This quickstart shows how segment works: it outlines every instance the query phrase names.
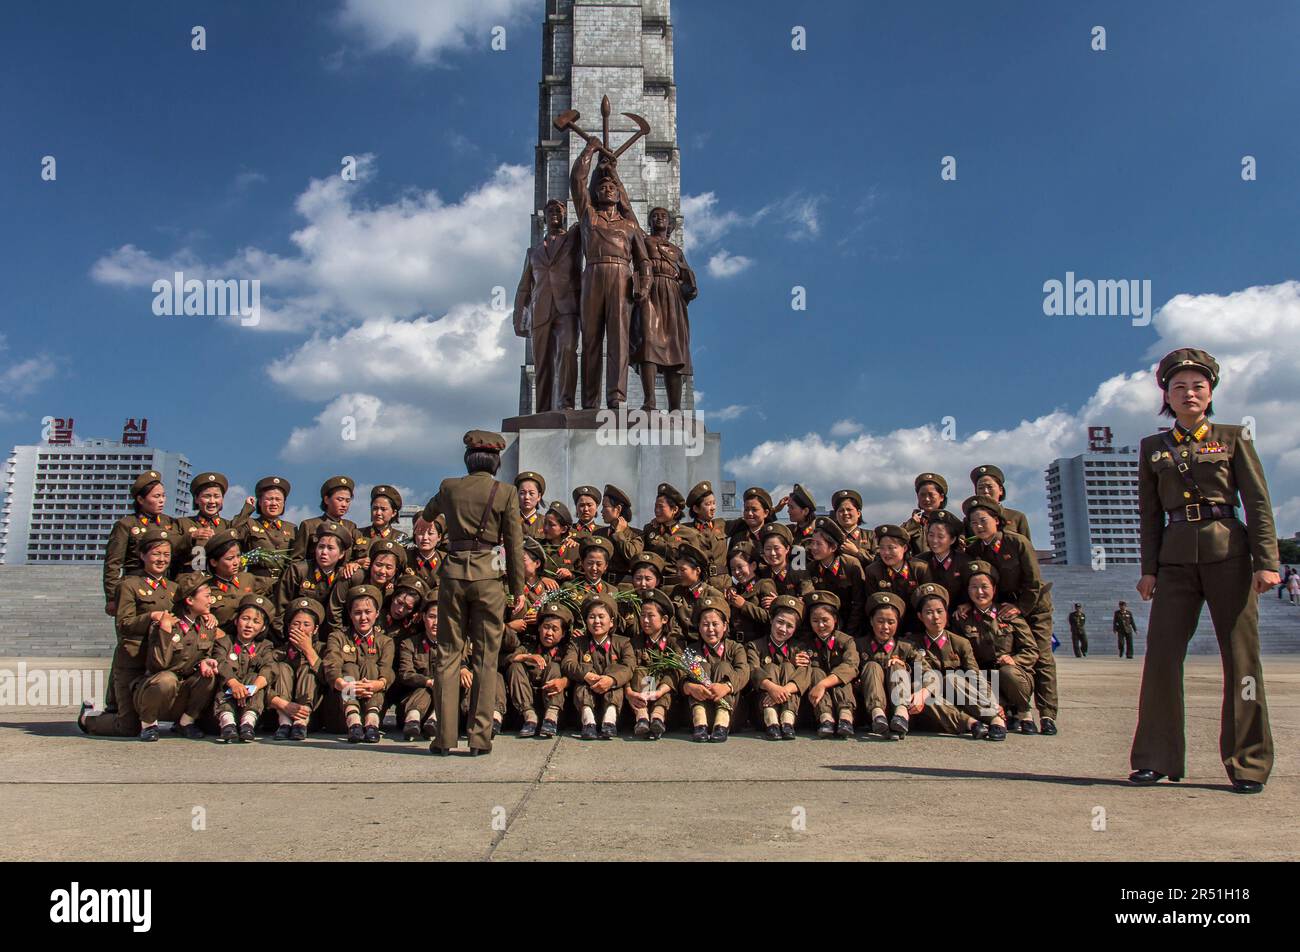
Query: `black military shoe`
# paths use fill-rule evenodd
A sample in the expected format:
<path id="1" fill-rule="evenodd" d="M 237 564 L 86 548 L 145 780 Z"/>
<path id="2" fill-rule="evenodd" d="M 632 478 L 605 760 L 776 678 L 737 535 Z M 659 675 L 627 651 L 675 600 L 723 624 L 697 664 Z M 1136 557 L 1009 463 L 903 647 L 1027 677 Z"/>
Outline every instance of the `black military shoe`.
<path id="1" fill-rule="evenodd" d="M 659 740 L 665 732 L 665 726 L 664 721 L 660 718 L 653 718 L 650 723 L 648 739 L 653 740 Z"/>
<path id="2" fill-rule="evenodd" d="M 1040 729 L 1042 734 L 1047 736 L 1056 735 L 1058 731 L 1053 718 L 1044 717 L 1040 719 L 1041 725 Z"/>
<path id="3" fill-rule="evenodd" d="M 580 738 L 583 740 L 596 740 L 598 735 L 596 726 L 593 722 L 592 724 L 585 724 L 581 726 Z"/>
<path id="4" fill-rule="evenodd" d="M 347 737 L 348 743 L 360 743 L 364 740 L 365 732 L 360 724 L 356 724 L 349 727 Z"/>
<path id="5" fill-rule="evenodd" d="M 835 735 L 835 727 L 833 721 L 822 721 L 819 726 L 817 732 L 817 736 L 822 739 L 833 738 Z"/>
<path id="6" fill-rule="evenodd" d="M 1019 723 L 1019 730 L 1022 735 L 1032 735 L 1040 733 L 1032 718 L 1024 718 Z"/>
<path id="7" fill-rule="evenodd" d="M 473 748 L 469 748 L 469 756 L 474 757 L 487 756 L 491 754 L 491 749 Z"/>
<path id="8" fill-rule="evenodd" d="M 363 741 L 368 744 L 376 744 L 380 742 L 381 735 L 378 726 L 370 725 L 364 728 Z"/>
<path id="9" fill-rule="evenodd" d="M 185 738 L 193 740 L 198 740 L 202 739 L 206 736 L 204 732 L 195 722 L 184 726 L 183 733 Z"/>
<path id="10" fill-rule="evenodd" d="M 292 741 L 302 741 L 306 739 L 307 735 L 307 729 L 305 725 L 299 724 L 295 724 L 289 729 L 288 738 Z"/>
<path id="11" fill-rule="evenodd" d="M 1139 769 L 1130 774 L 1129 778 L 1130 782 L 1136 785 L 1154 785 L 1167 776 L 1165 774 L 1149 769 Z M 1182 777 L 1170 777 L 1170 782 L 1179 782 Z"/>
<path id="12" fill-rule="evenodd" d="M 872 719 L 872 732 L 878 735 L 883 736 L 889 733 L 890 728 L 888 720 L 881 714 Z"/>
<path id="13" fill-rule="evenodd" d="M 773 723 L 765 727 L 765 734 L 768 739 L 776 741 L 781 740 L 781 729 L 779 724 Z"/>
<path id="14" fill-rule="evenodd" d="M 93 710 L 93 703 L 88 701 L 83 701 L 76 722 L 78 729 L 84 734 L 90 734 L 85 722 L 85 718 L 89 712 Z"/>
<path id="15" fill-rule="evenodd" d="M 220 732 L 220 741 L 224 744 L 234 743 L 239 740 L 239 732 L 233 724 L 222 725 Z"/>
<path id="16" fill-rule="evenodd" d="M 602 723 L 599 730 L 599 738 L 602 740 L 613 740 L 617 735 L 617 728 L 616 723 L 607 721 Z"/>
<path id="17" fill-rule="evenodd" d="M 159 740 L 159 730 L 156 724 L 142 728 L 138 739 L 147 742 L 155 742 Z"/>
<path id="18" fill-rule="evenodd" d="M 901 715 L 894 715 L 889 722 L 889 728 L 891 739 L 896 740 L 902 740 L 907 736 L 909 729 L 909 720 Z"/>
<path id="19" fill-rule="evenodd" d="M 499 735 L 501 728 L 501 721 L 493 719 L 491 729 L 491 737 L 495 738 Z"/>
<path id="20" fill-rule="evenodd" d="M 715 725 L 712 731 L 710 738 L 711 742 L 724 742 L 728 739 L 729 733 L 729 727 L 722 725 Z"/>
<path id="21" fill-rule="evenodd" d="M 781 735 L 781 740 L 795 740 L 797 735 L 794 724 L 790 723 L 782 723 L 780 727 Z"/>
<path id="22" fill-rule="evenodd" d="M 842 738 L 851 738 L 856 736 L 855 729 L 851 721 L 845 720 L 840 720 L 836 727 L 836 736 Z"/>
<path id="23" fill-rule="evenodd" d="M 977 720 L 971 724 L 969 731 L 973 739 L 980 740 L 984 739 L 988 734 L 988 728 L 981 722 Z"/>
<path id="24" fill-rule="evenodd" d="M 412 741 L 418 740 L 422 736 L 421 725 L 419 721 L 415 720 L 406 720 L 403 726 L 402 733 L 405 740 Z"/>
<path id="25" fill-rule="evenodd" d="M 558 723 L 553 720 L 547 719 L 542 722 L 537 735 L 541 739 L 550 739 L 554 737 L 558 730 Z"/>
<path id="26" fill-rule="evenodd" d="M 538 735 L 538 725 L 536 721 L 525 721 L 516 735 L 520 738 L 532 738 Z"/>
<path id="27" fill-rule="evenodd" d="M 450 756 L 451 751 L 438 745 L 436 740 L 430 744 L 429 751 L 432 754 L 438 756 Z"/>
<path id="28" fill-rule="evenodd" d="M 637 719 L 634 726 L 634 736 L 644 738 L 650 733 L 650 724 L 647 718 L 642 717 Z"/>
<path id="29" fill-rule="evenodd" d="M 703 725 L 698 725 L 693 729 L 692 736 L 692 741 L 697 742 L 707 742 L 709 739 L 709 730 L 707 726 Z"/>
<path id="30" fill-rule="evenodd" d="M 281 741 L 290 739 L 292 729 L 292 725 L 288 724 L 280 724 L 277 728 L 273 736 L 275 740 L 281 740 Z"/>
<path id="31" fill-rule="evenodd" d="M 988 727 L 988 734 L 986 739 L 990 741 L 1005 741 L 1007 734 L 1007 728 L 1003 725 L 993 724 Z"/>
<path id="32" fill-rule="evenodd" d="M 238 732 L 240 742 L 254 742 L 256 738 L 254 725 L 245 723 L 241 725 Z"/>
<path id="33" fill-rule="evenodd" d="M 426 719 L 421 726 L 420 732 L 422 737 L 426 739 L 433 740 L 437 735 L 437 722 L 431 719 Z"/>
<path id="34" fill-rule="evenodd" d="M 1262 792 L 1264 785 L 1260 782 L 1244 780 L 1234 780 L 1232 785 L 1234 792 L 1241 794 L 1257 794 Z"/>

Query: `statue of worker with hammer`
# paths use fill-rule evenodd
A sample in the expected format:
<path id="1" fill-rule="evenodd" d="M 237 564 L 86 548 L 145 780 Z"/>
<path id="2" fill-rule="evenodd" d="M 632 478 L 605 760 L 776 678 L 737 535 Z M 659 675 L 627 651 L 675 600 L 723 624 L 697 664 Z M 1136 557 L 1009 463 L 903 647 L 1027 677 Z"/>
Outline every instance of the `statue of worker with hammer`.
<path id="1" fill-rule="evenodd" d="M 606 379 L 606 405 L 613 409 L 625 404 L 630 353 L 632 302 L 644 300 L 650 286 L 651 268 L 643 233 L 617 171 L 617 157 L 650 129 L 643 118 L 626 114 L 638 124 L 638 132 L 616 151 L 611 151 L 608 142 L 609 98 L 602 101 L 605 143 L 576 127 L 577 113 L 570 110 L 555 119 L 556 128 L 570 130 L 586 139 L 586 146 L 572 168 L 570 185 L 585 261 L 581 284 L 580 307 L 582 354 L 582 408 L 599 409 L 603 344 Z M 590 166 L 595 153 L 602 154 L 593 173 Z"/>

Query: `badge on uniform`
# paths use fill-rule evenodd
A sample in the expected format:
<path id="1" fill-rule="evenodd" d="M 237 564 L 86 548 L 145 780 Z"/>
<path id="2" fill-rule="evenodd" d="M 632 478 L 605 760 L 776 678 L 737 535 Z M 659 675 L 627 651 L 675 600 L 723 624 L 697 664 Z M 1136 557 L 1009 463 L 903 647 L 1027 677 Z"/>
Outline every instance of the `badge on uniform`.
<path id="1" fill-rule="evenodd" d="M 766 657 L 765 655 L 765 663 L 771 664 L 773 659 L 771 655 L 767 655 Z"/>
<path id="2" fill-rule="evenodd" d="M 588 653 L 589 654 L 584 654 L 583 659 L 583 663 L 590 663 L 592 659 L 592 655 Z"/>
<path id="3" fill-rule="evenodd" d="M 147 590 L 143 589 L 139 589 L 138 592 L 141 597 L 147 596 L 148 592 Z"/>
<path id="4" fill-rule="evenodd" d="M 229 655 L 229 660 L 233 662 L 238 660 L 238 653 L 232 651 Z"/>
<path id="5" fill-rule="evenodd" d="M 178 633 L 174 633 L 171 640 L 175 643 L 181 642 L 181 635 Z"/>
<path id="6" fill-rule="evenodd" d="M 141 530 L 139 526 L 134 526 L 130 529 L 133 535 L 139 534 Z"/>
<path id="7" fill-rule="evenodd" d="M 342 649 L 343 653 L 351 653 L 353 649 L 351 645 L 344 645 Z"/>
<path id="8" fill-rule="evenodd" d="M 1158 462 L 1161 458 L 1163 454 L 1159 451 L 1151 453 L 1150 461 L 1154 463 Z"/>
<path id="9" fill-rule="evenodd" d="M 878 588 L 885 589 L 889 587 L 889 583 L 885 580 L 880 580 L 878 584 Z"/>

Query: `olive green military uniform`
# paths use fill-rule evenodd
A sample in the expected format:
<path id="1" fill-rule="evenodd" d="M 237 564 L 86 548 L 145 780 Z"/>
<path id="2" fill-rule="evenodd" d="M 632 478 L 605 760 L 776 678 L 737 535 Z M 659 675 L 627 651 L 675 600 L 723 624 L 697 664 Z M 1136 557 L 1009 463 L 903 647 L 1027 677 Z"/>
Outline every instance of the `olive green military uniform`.
<path id="1" fill-rule="evenodd" d="M 919 684 L 915 684 L 917 673 L 928 669 L 929 661 L 916 644 L 896 634 L 894 638 L 883 644 L 876 641 L 874 634 L 858 638 L 860 691 L 868 715 L 876 711 L 891 713 L 899 706 L 905 706 Z"/>
<path id="2" fill-rule="evenodd" d="M 141 721 L 147 724 L 163 720 L 176 721 L 185 713 L 196 721 L 211 711 L 218 682 L 216 676 L 206 677 L 200 673 L 200 663 L 207 659 L 218 660 L 221 632 L 214 626 L 205 625 L 202 621 L 180 617 L 174 625 L 172 633 L 164 632 L 158 622 L 151 626 L 146 653 L 146 673 L 134 686 L 134 702 Z"/>
<path id="3" fill-rule="evenodd" d="M 430 522 L 440 515 L 446 518 L 448 545 L 439 585 L 439 655 L 437 683 L 439 735 L 434 745 L 447 751 L 457 746 L 456 721 L 460 658 L 467 640 L 478 646 L 474 656 L 477 663 L 468 732 L 470 748 L 490 751 L 493 703 L 492 693 L 481 689 L 488 672 L 496 671 L 503 633 L 507 591 L 512 599 L 524 593 L 523 532 L 517 491 L 509 484 L 500 483 L 484 471 L 445 480 L 424 509 L 423 518 Z M 504 437 L 483 431 L 472 431 L 464 436 L 467 449 L 500 451 L 505 445 Z"/>
<path id="4" fill-rule="evenodd" d="M 1020 617 L 1010 619 L 998 618 L 995 606 L 987 612 L 973 607 L 967 619 L 959 624 L 960 632 L 970 643 L 977 663 L 992 683 L 992 675 L 996 672 L 999 698 L 1001 703 L 1008 712 L 1025 712 L 1030 707 L 1033 693 L 1032 673 L 1037 651 L 1034 637 L 1027 623 Z M 999 664 L 997 658 L 1010 655 L 1014 664 Z"/>
<path id="5" fill-rule="evenodd" d="M 1070 612 L 1068 619 L 1071 635 L 1072 646 L 1075 657 L 1085 657 L 1088 650 L 1088 643 L 1086 629 L 1086 613 L 1079 607 Z"/>
<path id="6" fill-rule="evenodd" d="M 1117 638 L 1119 656 L 1131 659 L 1133 655 L 1133 638 L 1136 631 L 1136 625 L 1133 614 L 1127 609 L 1116 609 L 1113 618 L 1113 631 Z"/>
<path id="7" fill-rule="evenodd" d="M 311 548 L 315 545 L 317 529 L 322 522 L 327 522 L 340 524 L 347 529 L 353 539 L 357 536 L 358 526 L 353 520 L 346 518 L 336 520 L 324 513 L 324 500 L 336 491 L 343 490 L 355 493 L 355 483 L 351 478 L 344 476 L 333 476 L 323 483 L 320 491 L 322 507 L 322 516 L 308 518 L 298 525 L 290 548 L 290 556 L 294 561 L 303 560 L 311 561 Z M 346 547 L 343 555 L 347 557 Z"/>
<path id="8" fill-rule="evenodd" d="M 376 624 L 366 636 L 359 635 L 349 624 L 346 628 L 334 631 L 328 637 L 322 663 L 324 679 L 330 690 L 329 699 L 325 707 L 325 719 L 330 730 L 346 730 L 348 711 L 356 712 L 358 716 L 381 715 L 386 707 L 385 691 L 376 692 L 366 699 L 357 698 L 335 688 L 335 681 L 340 678 L 352 681 L 382 679 L 389 688 L 395 681 L 394 663 L 395 646 L 392 638 Z"/>
<path id="9" fill-rule="evenodd" d="M 976 487 L 980 478 L 984 476 L 990 476 L 1001 486 L 1002 498 L 999 502 L 1002 507 L 1005 529 L 1031 539 L 1028 519 L 1024 513 L 1005 505 L 1005 477 L 1001 469 L 991 464 L 976 466 L 970 473 L 971 487 Z M 968 538 L 971 533 L 968 515 L 964 522 L 964 533 Z M 974 493 L 979 491 L 973 488 Z"/>
<path id="10" fill-rule="evenodd" d="M 275 651 L 276 664 L 275 677 L 268 689 L 270 698 L 278 697 L 309 708 L 314 712 L 318 710 L 327 692 L 326 676 L 324 667 L 325 637 L 322 632 L 326 617 L 325 607 L 317 600 L 310 597 L 298 597 L 278 613 L 281 623 L 272 639 Z M 289 641 L 288 631 L 293 615 L 304 610 L 316 620 L 317 629 L 312 639 L 312 648 L 315 655 L 314 661 Z"/>
<path id="11" fill-rule="evenodd" d="M 568 636 L 550 648 L 543 647 L 536 639 L 536 630 L 520 638 L 520 646 L 513 654 L 521 652 L 542 657 L 544 665 L 540 667 L 520 660 L 509 661 L 506 673 L 508 695 L 512 706 L 521 716 L 528 710 L 544 713 L 553 707 L 558 713 L 563 711 L 569 692 L 569 686 L 553 695 L 545 695 L 543 685 L 564 677 L 561 665 L 569 646 Z M 506 659 L 512 656 L 502 654 Z"/>
<path id="12" fill-rule="evenodd" d="M 764 709 L 771 708 L 778 717 L 793 725 L 803 698 L 814 681 L 812 667 L 796 665 L 795 658 L 800 650 L 806 650 L 795 636 L 778 645 L 769 635 L 748 642 L 744 645 L 749 673 L 748 685 L 753 717 L 756 724 L 764 724 Z M 795 686 L 795 692 L 784 703 L 774 703 L 763 687 L 763 681 L 769 681 L 779 687 Z"/>
<path id="13" fill-rule="evenodd" d="M 296 532 L 296 524 L 282 517 L 268 518 L 246 502 L 239 514 L 231 521 L 245 552 L 263 550 L 290 555 Z M 260 480 L 256 485 L 254 495 L 259 499 L 263 492 L 273 489 L 280 489 L 287 500 L 291 488 L 289 481 L 281 477 L 271 476 Z M 281 570 L 278 565 L 251 563 L 249 569 L 252 574 L 269 579 L 272 585 L 277 580 Z"/>
<path id="14" fill-rule="evenodd" d="M 911 605 L 912 596 L 917 587 L 932 580 L 928 565 L 920 559 L 906 558 L 897 569 L 887 566 L 877 553 L 873 561 L 864 567 L 864 591 L 867 598 L 875 591 L 889 591 L 899 596 L 908 607 L 900 623 L 900 635 L 917 632 L 922 627 Z"/>
<path id="15" fill-rule="evenodd" d="M 1263 681 L 1258 632 L 1258 598 L 1253 589 L 1253 572 L 1279 570 L 1279 555 L 1268 488 L 1253 441 L 1241 426 L 1202 422 L 1188 433 L 1178 424 L 1166 434 L 1151 435 L 1141 440 L 1138 476 L 1142 573 L 1157 578 L 1148 628 L 1137 728 L 1131 754 L 1132 766 L 1181 778 L 1185 765 L 1183 662 L 1203 605 L 1208 604 L 1224 667 L 1219 754 L 1230 780 L 1264 784 L 1273 768 L 1273 747 Z M 1217 385 L 1218 367 L 1210 355 L 1185 348 L 1167 355 L 1158 369 L 1162 387 L 1181 369 L 1200 369 Z M 1238 500 L 1246 522 L 1238 517 Z"/>
<path id="16" fill-rule="evenodd" d="M 764 594 L 776 595 L 775 586 L 769 581 L 753 578 L 746 582 L 738 584 L 729 583 L 724 594 L 735 593 L 745 600 L 742 606 L 731 605 L 730 636 L 741 644 L 764 637 L 768 634 L 770 625 L 770 616 L 768 611 L 762 607 L 761 599 Z M 731 582 L 729 575 L 725 581 Z"/>
<path id="17" fill-rule="evenodd" d="M 621 710 L 624 697 L 623 689 L 629 684 L 636 665 L 636 658 L 632 642 L 622 635 L 611 633 L 603 641 L 597 642 L 590 634 L 583 634 L 571 640 L 561 663 L 561 672 L 569 679 L 575 709 L 580 715 L 584 708 L 590 708 L 598 714 L 608 705 Z M 584 678 L 589 672 L 614 679 L 614 686 L 602 695 L 593 692 Z"/>
<path id="18" fill-rule="evenodd" d="M 325 573 L 313 561 L 298 561 L 283 571 L 276 585 L 274 597 L 278 611 L 282 613 L 293 602 L 302 598 L 309 598 L 324 604 L 330 604 L 336 589 L 346 590 L 352 584 L 336 570 Z M 332 629 L 327 612 L 324 627 L 319 636 L 324 639 Z"/>
<path id="19" fill-rule="evenodd" d="M 222 635 L 218 640 L 216 656 L 220 662 L 214 694 L 214 712 L 219 719 L 222 714 L 228 714 L 238 721 L 246 711 L 260 718 L 264 710 L 277 673 L 274 646 L 269 638 L 261 637 L 248 642 Z M 252 685 L 259 675 L 267 680 L 266 688 L 256 691 L 241 707 L 234 698 L 226 693 L 228 681 L 232 678 L 245 685 Z"/>
<path id="20" fill-rule="evenodd" d="M 106 606 L 117 603 L 117 588 L 124 576 L 137 574 L 143 571 L 138 545 L 144 533 L 150 528 L 155 527 L 167 533 L 169 542 L 173 545 L 173 556 L 183 541 L 175 521 L 165 515 L 150 517 L 138 515 L 128 515 L 118 520 L 111 529 L 106 548 L 103 575 L 103 588 Z"/>
<path id="21" fill-rule="evenodd" d="M 912 716 L 911 723 L 923 729 L 950 734 L 964 733 L 967 717 L 991 716 L 989 710 L 981 708 L 979 695 L 973 698 L 965 694 L 966 703 L 954 703 L 944 698 L 944 686 L 937 679 L 949 682 L 958 681 L 964 687 L 973 674 L 983 681 L 970 643 L 965 637 L 946 629 L 933 639 L 927 633 L 913 633 L 905 639 L 915 650 L 925 655 L 926 663 L 921 685 L 913 686 L 927 688 L 930 694 L 921 713 Z M 950 687 L 947 696 L 960 702 L 964 698 L 962 694 Z"/>
<path id="22" fill-rule="evenodd" d="M 675 690 L 682 695 L 683 705 L 692 711 L 692 721 L 698 726 L 713 721 L 716 726 L 729 726 L 733 715 L 743 712 L 742 693 L 750 682 L 749 657 L 745 646 L 726 635 L 712 647 L 698 636 L 688 646 L 701 656 L 705 674 L 713 684 L 727 684 L 730 692 L 720 700 L 703 702 L 686 695 L 683 688 L 694 679 L 682 672 L 674 674 Z M 719 611 L 729 627 L 730 611 L 727 601 L 714 593 L 698 601 L 691 623 L 693 632 L 697 630 L 700 615 L 707 610 Z"/>

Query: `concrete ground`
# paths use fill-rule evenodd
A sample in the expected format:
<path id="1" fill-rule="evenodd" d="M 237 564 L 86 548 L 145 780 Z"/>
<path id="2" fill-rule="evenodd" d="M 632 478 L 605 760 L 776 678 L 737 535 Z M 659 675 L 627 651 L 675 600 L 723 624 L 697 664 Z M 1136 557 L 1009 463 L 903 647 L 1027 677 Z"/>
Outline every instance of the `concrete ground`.
<path id="1" fill-rule="evenodd" d="M 673 734 L 654 744 L 629 738 L 606 742 L 499 739 L 490 758 L 431 758 L 424 745 L 387 738 L 376 746 L 350 746 L 329 734 L 299 744 L 190 742 L 165 735 L 159 743 L 87 738 L 74 728 L 72 708 L 0 707 L 0 860 L 343 859 L 1024 859 L 1293 860 L 1300 856 L 1300 781 L 1294 756 L 1300 736 L 1300 659 L 1269 658 L 1264 667 L 1278 764 L 1262 796 L 1244 797 L 1229 792 L 1217 754 L 1221 672 L 1216 658 L 1190 659 L 1187 671 L 1188 774 L 1181 784 L 1141 790 L 1126 784 L 1141 660 L 1058 658 L 1063 706 L 1057 738 L 1013 736 L 1002 744 L 916 734 L 900 744 L 879 740 L 770 742 L 746 732 L 721 745 L 700 745 Z M 29 669 L 59 666 L 48 659 L 25 659 Z"/>

